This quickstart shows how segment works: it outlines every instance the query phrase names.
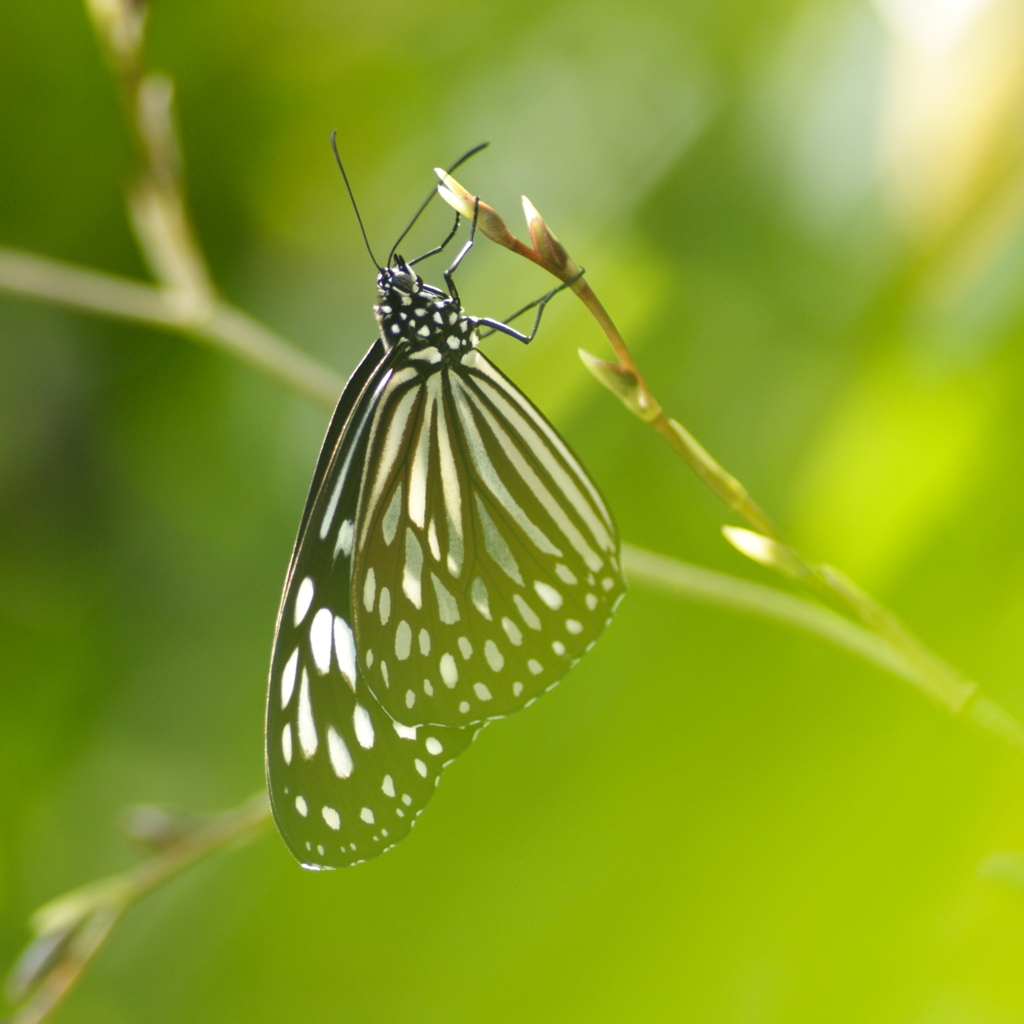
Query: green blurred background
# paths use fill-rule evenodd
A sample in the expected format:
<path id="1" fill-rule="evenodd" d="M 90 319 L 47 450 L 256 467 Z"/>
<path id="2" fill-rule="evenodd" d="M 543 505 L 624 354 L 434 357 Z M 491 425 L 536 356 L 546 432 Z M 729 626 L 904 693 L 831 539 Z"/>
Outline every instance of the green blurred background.
<path id="1" fill-rule="evenodd" d="M 379 0 L 156 0 L 149 24 L 150 63 L 176 78 L 189 193 L 214 273 L 228 297 L 343 374 L 373 339 L 373 275 L 327 145 L 330 128 L 338 135 L 372 240 L 384 252 L 432 183 L 431 169 L 484 138 L 493 145 L 459 175 L 518 226 L 518 194 L 526 192 L 567 244 L 624 330 L 661 401 L 737 474 L 810 556 L 837 564 L 891 605 L 935 648 L 1014 712 L 1024 715 L 1024 157 L 1024 8 L 1015 0 L 636 0 L 632 3 Z M 1024 849 L 1020 761 L 889 678 L 819 641 L 760 622 L 634 589 L 598 647 L 544 702 L 492 728 L 452 767 L 417 831 L 384 859 L 330 875 L 301 872 L 275 834 L 200 866 L 134 910 L 58 1017 L 69 1022 L 651 1022 L 997 1024 L 1024 1019 L 1024 894 L 978 875 L 992 851 Z M 16 958 L 30 910 L 61 891 L 132 863 L 138 855 L 117 831 L 120 808 L 140 800 L 214 811 L 261 786 L 264 684 L 279 589 L 327 414 L 224 356 L 179 338 L 0 296 L 0 963 Z M 0 242 L 142 278 L 122 204 L 133 161 L 117 100 L 82 7 L 73 0 L 5 0 L 0 6 Z M 578 345 L 606 354 L 599 334 L 578 303 L 560 298 L 530 348 L 493 338 L 486 348 L 563 431 L 604 489 L 627 541 L 774 584 L 721 541 L 722 509 L 657 438 L 593 383 L 574 355 Z M 470 312 L 500 317 L 549 287 L 541 271 L 487 243 L 465 262 L 460 288 Z M 450 220 L 437 204 L 409 248 L 429 248 Z"/>

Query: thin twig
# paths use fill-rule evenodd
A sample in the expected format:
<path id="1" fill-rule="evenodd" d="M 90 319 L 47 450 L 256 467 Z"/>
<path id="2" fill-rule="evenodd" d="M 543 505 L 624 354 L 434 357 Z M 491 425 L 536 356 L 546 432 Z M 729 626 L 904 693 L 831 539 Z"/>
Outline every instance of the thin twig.
<path id="1" fill-rule="evenodd" d="M 0 289 L 23 296 L 57 303 L 95 314 L 132 321 L 185 334 L 204 341 L 244 361 L 292 391 L 329 407 L 335 405 L 345 380 L 231 304 L 219 301 L 197 313 L 195 305 L 181 301 L 176 291 L 0 246 Z"/>
<path id="2" fill-rule="evenodd" d="M 884 637 L 817 603 L 785 593 L 777 589 L 691 564 L 624 543 L 622 547 L 623 561 L 631 580 L 691 600 L 751 614 L 791 626 L 843 649 L 910 684 L 934 700 L 933 676 Z M 966 707 L 966 717 L 973 723 L 1019 752 L 1024 753 L 1024 723 L 986 696 L 978 695 Z M 960 708 L 946 707 L 953 714 L 960 713 Z"/>
<path id="3" fill-rule="evenodd" d="M 115 929 L 125 913 L 147 895 L 179 874 L 230 845 L 252 839 L 272 821 L 268 797 L 263 790 L 238 807 L 216 815 L 203 824 L 189 830 L 128 871 L 89 884 L 59 897 L 35 911 L 30 922 L 35 936 L 11 972 L 8 988 L 17 999 L 27 997 L 7 1024 L 40 1024 L 56 1010 Z"/>
<path id="4" fill-rule="evenodd" d="M 35 936 L 11 974 L 16 986 L 31 990 L 31 995 L 9 1024 L 40 1024 L 52 1013 L 100 950 L 126 912 L 150 892 L 230 844 L 256 836 L 271 820 L 267 795 L 261 792 L 239 807 L 221 814 L 193 829 L 128 871 L 90 884 L 59 897 L 38 910 L 31 919 Z M 623 561 L 631 582 L 684 599 L 752 615 L 798 629 L 847 652 L 929 694 L 928 679 L 884 638 L 827 608 L 776 589 L 691 564 L 624 543 L 622 550 Z M 1024 752 L 1024 724 L 986 697 L 980 697 L 971 704 L 969 719 L 1020 752 Z M 56 949 L 58 956 L 47 958 Z"/>

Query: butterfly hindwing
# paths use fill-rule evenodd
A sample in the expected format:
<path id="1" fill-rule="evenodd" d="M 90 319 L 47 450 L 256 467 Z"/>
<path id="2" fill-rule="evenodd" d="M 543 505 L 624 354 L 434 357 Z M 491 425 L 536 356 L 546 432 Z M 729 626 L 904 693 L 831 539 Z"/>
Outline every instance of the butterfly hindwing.
<path id="1" fill-rule="evenodd" d="M 473 741 L 477 729 L 411 728 L 396 724 L 373 697 L 359 668 L 351 606 L 351 563 L 353 532 L 369 438 L 381 394 L 394 374 L 385 351 L 375 345 L 350 380 L 330 426 L 304 514 L 279 613 L 267 709 L 267 772 L 275 820 L 293 855 L 307 867 L 346 867 L 382 853 L 407 833 L 432 794 L 444 767 Z"/>
<path id="2" fill-rule="evenodd" d="M 382 405 L 368 456 L 364 488 L 369 496 L 357 519 L 354 624 L 369 686 L 387 712 L 401 722 L 463 725 L 503 716 L 527 704 L 559 681 L 601 634 L 625 588 L 615 526 L 594 484 L 561 438 L 528 399 L 481 354 L 474 349 L 448 368 L 413 368 Z"/>

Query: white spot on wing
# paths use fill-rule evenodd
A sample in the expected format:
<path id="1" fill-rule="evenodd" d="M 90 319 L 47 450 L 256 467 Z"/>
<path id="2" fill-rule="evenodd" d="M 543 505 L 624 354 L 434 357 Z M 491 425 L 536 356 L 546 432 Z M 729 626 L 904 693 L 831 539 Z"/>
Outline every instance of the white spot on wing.
<path id="1" fill-rule="evenodd" d="M 588 609 L 592 611 L 596 609 L 598 602 L 598 596 L 592 593 L 587 593 L 585 597 L 585 602 Z"/>
<path id="2" fill-rule="evenodd" d="M 341 552 L 347 557 L 351 555 L 353 543 L 353 520 L 345 520 L 340 527 L 334 553 L 335 558 Z"/>
<path id="3" fill-rule="evenodd" d="M 345 619 L 335 616 L 334 623 L 334 639 L 335 651 L 340 671 L 354 692 L 356 687 L 356 676 L 357 672 L 355 639 L 351 628 Z"/>
<path id="4" fill-rule="evenodd" d="M 541 622 L 538 616 L 533 610 L 519 594 L 513 594 L 513 601 L 525 624 L 530 628 L 536 630 L 541 630 Z"/>
<path id="5" fill-rule="evenodd" d="M 328 827 L 335 831 L 340 830 L 341 821 L 339 812 L 335 809 L 329 806 L 324 806 L 321 813 L 324 820 Z"/>
<path id="6" fill-rule="evenodd" d="M 405 542 L 405 563 L 403 573 L 402 586 L 403 592 L 413 605 L 418 609 L 422 609 L 422 588 L 421 583 L 423 559 L 422 549 L 419 542 L 412 529 L 407 526 Z"/>
<path id="7" fill-rule="evenodd" d="M 504 657 L 499 649 L 493 640 L 488 639 L 485 644 L 484 651 L 486 661 L 492 670 L 496 672 L 501 670 L 504 666 Z"/>
<path id="8" fill-rule="evenodd" d="M 407 660 L 411 654 L 412 631 L 407 621 L 402 620 L 397 627 L 395 637 L 395 651 L 397 658 L 401 661 Z"/>
<path id="9" fill-rule="evenodd" d="M 352 774 L 354 767 L 353 759 L 344 740 L 338 733 L 333 726 L 330 726 L 327 733 L 329 758 L 334 772 L 341 779 L 347 778 Z"/>
<path id="10" fill-rule="evenodd" d="M 467 660 L 473 655 L 473 647 L 467 637 L 458 637 L 458 645 L 461 653 L 464 659 Z"/>
<path id="11" fill-rule="evenodd" d="M 393 722 L 394 728 L 397 735 L 403 739 L 415 740 L 417 734 L 418 726 L 406 726 L 397 722 Z"/>
<path id="12" fill-rule="evenodd" d="M 535 581 L 534 588 L 537 594 L 549 609 L 556 610 L 562 606 L 563 602 L 562 596 L 557 590 L 546 583 L 539 581 Z"/>
<path id="13" fill-rule="evenodd" d="M 422 628 L 419 633 L 419 646 L 421 654 L 425 657 L 429 655 L 431 648 L 431 644 L 429 632 L 424 628 Z"/>
<path id="14" fill-rule="evenodd" d="M 294 688 L 297 672 L 299 652 L 297 647 L 286 663 L 281 676 L 281 705 L 282 709 L 286 707 L 290 701 Z"/>
<path id="15" fill-rule="evenodd" d="M 402 486 L 400 482 L 395 490 L 391 501 L 384 515 L 382 523 L 382 533 L 386 545 L 390 545 L 394 540 L 397 530 L 401 510 L 402 498 Z"/>
<path id="16" fill-rule="evenodd" d="M 281 741 L 282 753 L 285 763 L 289 765 L 291 764 L 293 750 L 292 743 L 292 731 L 290 722 L 283 727 Z"/>
<path id="17" fill-rule="evenodd" d="M 443 751 L 443 747 L 439 740 L 433 737 L 428 737 L 425 742 L 426 749 L 431 755 L 436 756 L 440 755 Z"/>
<path id="18" fill-rule="evenodd" d="M 484 684 L 480 682 L 476 682 L 473 687 L 475 693 L 478 699 L 482 701 L 488 701 L 492 699 L 492 695 L 488 687 Z"/>
<path id="19" fill-rule="evenodd" d="M 555 566 L 556 575 L 565 583 L 570 585 L 574 585 L 578 583 L 577 577 L 572 572 L 566 565 L 560 563 Z"/>
<path id="20" fill-rule="evenodd" d="M 409 482 L 408 510 L 410 519 L 421 529 L 425 526 L 427 484 L 429 475 L 430 447 L 433 413 L 436 401 L 436 395 L 428 390 L 427 403 L 419 430 L 410 471 Z M 440 355 L 436 349 L 431 349 L 437 357 L 439 361 Z M 421 359 L 423 354 L 417 354 Z"/>
<path id="21" fill-rule="evenodd" d="M 516 646 L 521 646 L 523 639 L 522 632 L 514 621 L 507 617 L 503 617 L 501 621 L 502 626 L 511 643 Z"/>
<path id="22" fill-rule="evenodd" d="M 420 759 L 418 758 L 413 761 L 417 772 L 424 778 L 426 778 L 428 770 L 426 764 Z"/>
<path id="23" fill-rule="evenodd" d="M 306 817 L 308 813 L 308 807 L 304 798 L 300 795 L 295 798 L 295 808 L 302 817 Z"/>
<path id="24" fill-rule="evenodd" d="M 513 694 L 516 698 L 521 695 L 524 689 L 523 683 L 517 681 L 513 683 Z"/>
<path id="25" fill-rule="evenodd" d="M 304 757 L 307 761 L 314 756 L 318 747 L 318 739 L 311 704 L 308 672 L 303 668 L 300 687 L 297 720 L 299 743 Z"/>
<path id="26" fill-rule="evenodd" d="M 365 807 L 360 810 L 360 817 L 363 822 L 371 825 L 375 823 L 374 814 L 370 808 Z"/>
<path id="27" fill-rule="evenodd" d="M 567 619 L 565 625 L 568 632 L 572 634 L 577 635 L 581 633 L 583 629 L 582 625 L 579 621 L 572 619 Z"/>
<path id="28" fill-rule="evenodd" d="M 528 668 L 532 674 L 537 675 L 543 671 L 543 666 L 535 659 L 530 659 L 527 663 Z"/>
<path id="29" fill-rule="evenodd" d="M 320 674 L 325 674 L 329 671 L 331 662 L 333 642 L 333 614 L 329 608 L 324 607 L 319 610 L 314 617 L 310 626 L 309 635 L 310 647 L 314 662 Z"/>
<path id="30" fill-rule="evenodd" d="M 565 654 L 566 649 L 564 644 L 559 641 L 554 641 L 552 644 L 552 649 L 557 656 L 561 656 Z"/>
<path id="31" fill-rule="evenodd" d="M 441 621 L 446 624 L 453 624 L 459 621 L 460 616 L 458 606 L 454 597 L 443 584 L 435 573 L 431 573 L 431 579 L 438 604 Z"/>
<path id="32" fill-rule="evenodd" d="M 386 625 L 390 618 L 391 606 L 391 596 L 388 587 L 382 587 L 380 592 L 379 607 L 380 620 L 382 625 Z"/>
<path id="33" fill-rule="evenodd" d="M 384 776 L 382 787 L 383 793 L 389 797 L 394 798 L 396 794 L 393 780 L 390 774 Z"/>
<path id="34" fill-rule="evenodd" d="M 486 586 L 480 577 L 475 577 L 472 584 L 471 591 L 471 598 L 474 605 L 479 612 L 489 621 L 493 618 L 489 606 L 488 594 Z"/>
<path id="35" fill-rule="evenodd" d="M 449 688 L 453 688 L 458 680 L 458 672 L 456 663 L 454 657 L 449 653 L 445 653 L 440 660 L 440 669 L 442 680 Z"/>
<path id="36" fill-rule="evenodd" d="M 363 596 L 364 606 L 367 612 L 372 612 L 375 603 L 376 589 L 375 571 L 371 566 L 368 571 L 365 579 Z"/>
<path id="37" fill-rule="evenodd" d="M 294 624 L 296 627 L 301 624 L 309 610 L 314 596 L 314 584 L 312 579 L 307 576 L 301 581 L 296 594 L 294 609 Z"/>
<path id="38" fill-rule="evenodd" d="M 369 714 L 362 705 L 356 703 L 353 713 L 353 724 L 357 740 L 361 747 L 368 749 L 373 747 L 375 738 L 373 724 Z"/>

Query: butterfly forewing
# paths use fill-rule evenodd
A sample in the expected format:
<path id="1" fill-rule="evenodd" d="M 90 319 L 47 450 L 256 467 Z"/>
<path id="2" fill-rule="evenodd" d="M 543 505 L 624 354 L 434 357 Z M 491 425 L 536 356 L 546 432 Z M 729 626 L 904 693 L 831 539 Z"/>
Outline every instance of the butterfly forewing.
<path id="1" fill-rule="evenodd" d="M 509 714 L 558 682 L 600 635 L 624 590 L 617 533 L 597 489 L 563 441 L 533 404 L 479 352 L 469 351 L 448 366 L 416 368 L 390 394 L 367 458 L 365 515 L 358 519 L 355 564 L 355 627 L 367 681 L 384 708 L 400 722 L 463 725 Z"/>
<path id="2" fill-rule="evenodd" d="M 294 856 L 308 867 L 340 867 L 363 861 L 388 849 L 408 832 L 433 792 L 444 767 L 473 741 L 475 729 L 411 728 L 396 724 L 376 701 L 359 668 L 351 604 L 351 556 L 366 453 L 381 399 L 395 373 L 383 349 L 370 352 L 346 387 L 321 454 L 282 599 L 272 665 L 267 714 L 267 768 L 273 811 L 279 828 Z"/>

